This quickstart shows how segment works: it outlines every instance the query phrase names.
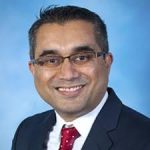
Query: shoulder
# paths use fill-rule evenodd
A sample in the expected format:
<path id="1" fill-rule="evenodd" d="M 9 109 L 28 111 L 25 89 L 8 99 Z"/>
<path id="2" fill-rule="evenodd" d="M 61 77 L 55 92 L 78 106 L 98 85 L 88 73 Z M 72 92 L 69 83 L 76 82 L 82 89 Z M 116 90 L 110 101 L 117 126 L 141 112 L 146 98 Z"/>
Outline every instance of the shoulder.
<path id="1" fill-rule="evenodd" d="M 53 110 L 48 110 L 50 111 L 47 111 L 40 113 L 35 114 L 24 119 L 21 123 L 22 124 L 23 124 L 26 123 L 24 124 L 36 123 L 40 122 L 45 119 L 52 113 L 53 113 Z"/>
<path id="2" fill-rule="evenodd" d="M 20 126 L 25 126 L 26 127 L 30 126 L 34 126 L 34 128 L 38 125 L 43 123 L 44 122 L 49 120 L 49 121 L 53 120 L 53 119 L 55 116 L 54 110 L 51 110 L 47 111 L 33 115 L 25 119 L 21 122 Z"/>
<path id="3" fill-rule="evenodd" d="M 14 136 L 12 144 L 12 150 L 17 148 L 20 149 L 24 150 L 28 147 L 34 137 L 34 141 L 38 141 L 41 136 L 42 138 L 42 134 L 46 134 L 48 130 L 52 127 L 55 122 L 55 114 L 54 110 L 50 110 L 42 113 L 36 114 L 23 120 L 18 127 Z"/>
<path id="4" fill-rule="evenodd" d="M 113 90 L 114 89 L 109 88 L 108 90 L 109 94 L 108 102 L 107 102 L 110 109 L 111 107 L 111 110 L 113 106 L 113 109 L 114 107 L 113 112 L 116 110 L 117 110 L 119 111 L 115 114 L 118 115 L 118 122 L 124 123 L 124 125 L 130 125 L 128 124 L 135 125 L 136 127 L 140 126 L 138 127 L 146 126 L 150 127 L 150 118 L 149 118 L 135 110 L 123 104 L 122 103 L 121 101 L 117 96 Z"/>
<path id="5" fill-rule="evenodd" d="M 133 109 L 121 103 L 120 99 L 118 98 L 114 92 L 110 89 L 109 93 L 110 95 L 109 100 L 107 103 L 107 112 L 109 107 L 109 112 L 106 113 L 110 116 L 109 119 L 110 120 L 113 122 L 115 122 L 115 128 L 112 129 L 114 130 L 111 130 L 110 134 L 112 138 L 114 143 L 116 143 L 116 147 L 118 147 L 118 149 L 123 149 L 122 147 L 124 147 L 124 149 L 129 149 L 136 147 L 137 150 L 145 149 L 144 150 L 150 149 L 150 118 L 149 118 Z M 117 118 L 116 121 L 110 118 Z"/>
<path id="6" fill-rule="evenodd" d="M 150 148 L 150 119 L 142 114 L 124 105 L 122 105 L 122 108 L 120 113 L 117 127 L 115 131 L 114 130 L 114 134 L 116 141 L 119 141 L 120 146 L 121 144 L 128 147 L 133 147 L 131 146 L 136 145 L 137 147 L 137 149 L 142 149 L 144 148 L 145 150 Z"/>
<path id="7" fill-rule="evenodd" d="M 36 114 L 27 118 L 22 121 L 18 127 L 15 135 L 22 134 L 30 134 L 37 130 L 41 129 L 43 127 L 47 127 L 47 123 L 48 125 L 53 124 L 55 123 L 55 114 L 54 110 L 49 110 L 51 111 L 48 111 Z"/>
<path id="8" fill-rule="evenodd" d="M 120 122 L 125 125 L 128 125 L 129 127 L 133 126 L 136 129 L 149 130 L 148 132 L 150 133 L 150 118 L 149 118 L 133 109 L 128 107 L 129 106 L 122 105 L 122 108 L 120 114 Z"/>

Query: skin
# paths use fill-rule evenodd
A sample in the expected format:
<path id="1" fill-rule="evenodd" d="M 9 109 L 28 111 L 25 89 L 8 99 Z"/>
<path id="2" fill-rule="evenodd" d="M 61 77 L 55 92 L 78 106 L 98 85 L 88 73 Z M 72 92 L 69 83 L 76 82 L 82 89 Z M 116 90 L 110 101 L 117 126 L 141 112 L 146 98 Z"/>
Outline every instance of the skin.
<path id="1" fill-rule="evenodd" d="M 109 53 L 105 58 L 101 57 L 96 58 L 89 63 L 79 67 L 74 65 L 70 63 L 68 59 L 65 59 L 61 66 L 52 69 L 44 68 L 41 66 L 35 64 L 29 63 L 29 68 L 33 75 L 36 88 L 42 98 L 56 110 L 62 118 L 66 121 L 72 121 L 77 118 L 91 111 L 99 104 L 105 93 L 107 89 L 108 82 L 108 78 L 112 61 L 112 55 Z M 74 53 L 78 47 L 87 46 L 95 50 L 96 51 L 100 51 L 101 49 L 96 41 L 94 33 L 93 25 L 91 23 L 81 20 L 77 20 L 75 21 L 70 21 L 63 24 L 52 23 L 42 25 L 39 29 L 37 33 L 36 45 L 35 54 L 35 58 L 38 58 L 45 50 L 50 51 L 52 50 L 56 53 L 64 57 L 68 56 Z"/>

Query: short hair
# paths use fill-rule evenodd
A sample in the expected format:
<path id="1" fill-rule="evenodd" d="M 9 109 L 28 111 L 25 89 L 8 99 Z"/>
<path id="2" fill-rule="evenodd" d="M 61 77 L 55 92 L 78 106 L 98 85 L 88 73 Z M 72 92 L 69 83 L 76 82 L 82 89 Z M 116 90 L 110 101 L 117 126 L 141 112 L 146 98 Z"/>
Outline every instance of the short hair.
<path id="1" fill-rule="evenodd" d="M 76 6 L 50 6 L 48 7 L 40 10 L 40 14 L 36 21 L 34 22 L 29 31 L 29 39 L 30 55 L 30 59 L 34 59 L 35 58 L 36 40 L 36 35 L 38 31 L 38 30 L 43 24 L 52 23 L 64 24 L 65 23 L 74 20 L 81 20 L 89 22 L 93 24 L 94 26 L 94 30 L 97 44 L 99 45 L 101 49 L 106 51 L 107 53 L 109 50 L 107 34 L 106 26 L 103 20 L 95 13 L 85 8 L 80 7 Z"/>

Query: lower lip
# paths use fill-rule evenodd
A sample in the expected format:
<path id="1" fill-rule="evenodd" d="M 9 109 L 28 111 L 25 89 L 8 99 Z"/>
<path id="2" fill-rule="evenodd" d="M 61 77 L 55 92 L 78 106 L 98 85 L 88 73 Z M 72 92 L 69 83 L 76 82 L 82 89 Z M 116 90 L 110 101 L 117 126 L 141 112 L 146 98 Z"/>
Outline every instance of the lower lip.
<path id="1" fill-rule="evenodd" d="M 57 90 L 59 93 L 67 98 L 71 98 L 76 97 L 79 95 L 82 90 L 84 86 L 82 86 L 82 87 L 78 89 L 75 91 L 59 91 L 57 88 Z"/>

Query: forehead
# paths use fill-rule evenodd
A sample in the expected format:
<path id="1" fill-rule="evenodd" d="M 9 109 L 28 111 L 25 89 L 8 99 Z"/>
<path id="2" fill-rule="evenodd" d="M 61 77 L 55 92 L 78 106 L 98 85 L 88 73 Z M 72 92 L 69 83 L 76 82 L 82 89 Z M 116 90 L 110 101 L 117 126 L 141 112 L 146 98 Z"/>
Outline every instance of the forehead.
<path id="1" fill-rule="evenodd" d="M 94 25 L 91 23 L 86 21 L 78 20 L 76 21 L 70 21 L 63 24 L 52 23 L 48 23 L 41 26 L 38 31 L 36 37 L 36 50 L 35 55 L 38 54 L 42 53 L 43 50 L 47 50 L 51 49 L 56 50 L 61 52 L 59 53 L 67 53 L 76 47 L 81 46 L 90 46 L 94 47 L 97 46 L 95 38 L 94 29 Z"/>

